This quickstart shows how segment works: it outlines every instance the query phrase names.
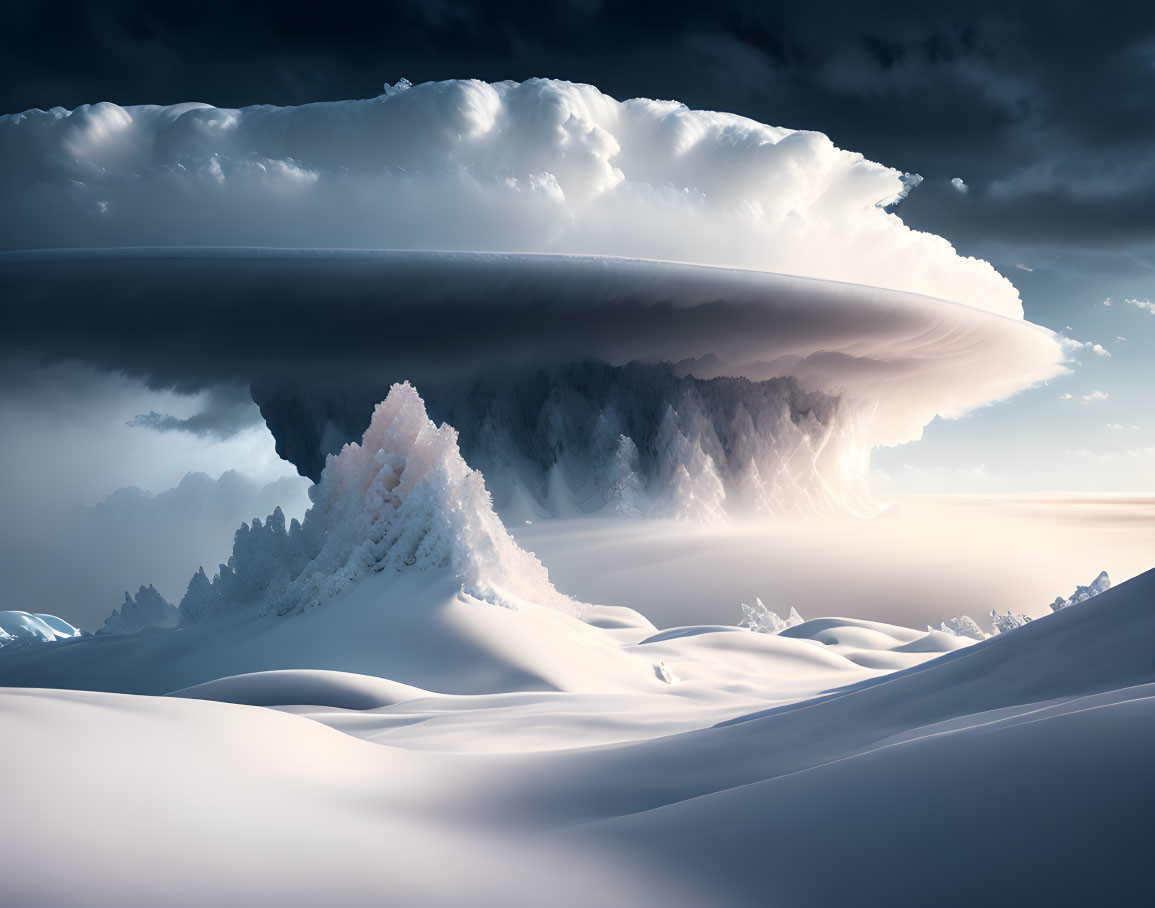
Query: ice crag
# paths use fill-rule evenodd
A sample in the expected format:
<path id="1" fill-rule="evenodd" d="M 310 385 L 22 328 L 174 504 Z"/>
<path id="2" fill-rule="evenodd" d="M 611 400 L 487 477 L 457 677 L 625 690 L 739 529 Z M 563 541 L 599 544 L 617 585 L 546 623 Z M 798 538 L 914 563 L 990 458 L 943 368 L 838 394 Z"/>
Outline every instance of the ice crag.
<path id="1" fill-rule="evenodd" d="M 962 637 L 967 637 L 978 640 L 983 640 L 987 636 L 973 619 L 965 615 L 941 621 L 940 628 L 936 629 L 929 625 L 927 627 L 928 631 L 939 630 L 944 633 Z"/>
<path id="2" fill-rule="evenodd" d="M 569 609 L 570 601 L 555 591 L 541 562 L 515 544 L 495 513 L 481 474 L 469 468 L 458 450 L 456 430 L 446 425 L 434 426 L 417 391 L 409 383 L 395 384 L 375 410 L 361 443 L 348 444 L 328 459 L 316 485 L 309 491 L 313 504 L 301 522 L 294 519 L 288 527 L 279 508 L 263 524 L 259 519 L 237 530 L 232 555 L 211 581 L 203 569 L 193 576 L 180 608 L 182 623 L 255 605 L 268 614 L 285 615 L 322 605 L 368 572 L 447 569 L 455 575 L 465 594 L 512 607 L 520 600 Z"/>
<path id="3" fill-rule="evenodd" d="M 1068 598 L 1057 597 L 1050 605 L 1051 610 L 1056 612 L 1075 604 L 1085 601 L 1098 595 L 1111 587 L 1111 581 L 1106 571 L 1102 571 L 1088 586 L 1077 586 L 1075 592 Z"/>
<path id="4" fill-rule="evenodd" d="M 1030 623 L 1032 619 L 1028 616 L 1024 614 L 1012 614 L 1009 610 L 1001 615 L 997 611 L 992 609 L 990 613 L 996 634 L 1002 634 L 1016 629 Z"/>
<path id="5" fill-rule="evenodd" d="M 789 628 L 803 624 L 804 620 L 793 606 L 785 619 L 766 607 L 760 598 L 756 598 L 753 606 L 742 603 L 743 618 L 739 625 L 757 632 L 771 634 L 776 634 Z"/>

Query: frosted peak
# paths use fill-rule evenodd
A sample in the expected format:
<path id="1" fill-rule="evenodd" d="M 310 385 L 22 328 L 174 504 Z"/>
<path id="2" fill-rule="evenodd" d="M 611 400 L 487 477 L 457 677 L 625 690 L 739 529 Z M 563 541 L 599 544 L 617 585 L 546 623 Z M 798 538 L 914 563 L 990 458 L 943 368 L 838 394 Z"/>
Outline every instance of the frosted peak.
<path id="1" fill-rule="evenodd" d="M 394 385 L 376 409 L 361 442 L 348 444 L 328 458 L 318 482 L 310 492 L 313 504 L 301 524 L 294 520 L 288 530 L 279 510 L 262 525 L 259 519 L 238 529 L 232 555 L 210 584 L 202 571 L 193 578 L 181 607 L 186 621 L 258 603 L 264 611 L 283 615 L 324 604 L 367 573 L 414 568 L 451 571 L 467 595 L 510 606 L 522 599 L 563 609 L 571 603 L 554 589 L 541 562 L 517 546 L 497 517 L 481 474 L 469 468 L 460 453 L 454 428 L 433 424 L 417 391 L 407 382 Z"/>

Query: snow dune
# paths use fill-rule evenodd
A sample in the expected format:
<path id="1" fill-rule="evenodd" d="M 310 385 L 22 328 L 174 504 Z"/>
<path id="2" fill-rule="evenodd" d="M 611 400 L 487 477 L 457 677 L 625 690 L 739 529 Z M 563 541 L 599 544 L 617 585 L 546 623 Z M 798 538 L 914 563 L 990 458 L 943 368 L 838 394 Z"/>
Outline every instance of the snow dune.
<path id="1" fill-rule="evenodd" d="M 329 705 L 261 707 L 173 698 L 40 690 L 0 691 L 5 743 L 0 772 L 22 782 L 9 790 L 0 847 L 20 872 L 6 890 L 21 905 L 89 904 L 71 876 L 55 872 L 62 861 L 121 904 L 310 904 L 323 897 L 347 903 L 557 905 L 809 905 L 1146 904 L 1155 894 L 1146 861 L 1155 840 L 1149 820 L 1155 756 L 1155 571 L 1086 602 L 916 667 L 714 723 L 745 696 L 669 683 L 638 693 L 533 691 L 448 697 L 339 673 L 289 672 L 209 683 L 200 693 L 214 699 L 264 701 L 328 699 Z M 713 630 L 667 637 L 665 644 L 715 635 L 798 646 L 820 653 L 829 645 L 806 639 Z M 817 621 L 798 630 L 810 638 L 866 628 Z M 87 834 L 116 815 L 116 838 Z"/>

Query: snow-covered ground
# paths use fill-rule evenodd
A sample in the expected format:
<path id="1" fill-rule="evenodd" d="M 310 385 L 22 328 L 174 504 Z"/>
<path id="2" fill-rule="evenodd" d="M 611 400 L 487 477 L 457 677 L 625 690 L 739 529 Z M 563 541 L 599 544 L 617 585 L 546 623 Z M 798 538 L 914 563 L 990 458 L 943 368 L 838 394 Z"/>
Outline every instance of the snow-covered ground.
<path id="1" fill-rule="evenodd" d="M 1149 816 L 1155 793 L 1155 662 L 1155 572 L 1010 633 L 984 641 L 889 675 L 853 667 L 851 655 L 919 649 L 917 632 L 831 620 L 806 622 L 790 638 L 707 628 L 623 648 L 622 662 L 651 647 L 679 681 L 614 676 L 602 691 L 530 690 L 451 696 L 365 675 L 297 670 L 221 680 L 169 697 L 9 688 L 0 694 L 6 814 L 0 837 L 9 867 L 6 896 L 21 905 L 152 904 L 403 904 L 822 905 L 1145 904 L 1155 895 L 1146 860 L 1155 841 Z M 475 601 L 461 606 L 526 621 L 526 614 Z M 754 664 L 779 669 L 752 681 Z"/>
<path id="2" fill-rule="evenodd" d="M 855 618 L 815 617 L 768 634 L 727 624 L 658 628 L 632 608 L 585 604 L 557 593 L 540 563 L 505 533 L 446 430 L 427 421 L 415 394 L 403 388 L 380 409 L 363 442 L 330 459 L 303 525 L 266 524 L 243 532 L 220 579 L 194 578 L 174 626 L 70 638 L 45 615 L 5 623 L 43 627 L 62 639 L 0 647 L 0 779 L 5 780 L 0 846 L 7 867 L 0 902 L 16 905 L 255 905 L 728 906 L 1150 904 L 1155 894 L 1147 859 L 1155 843 L 1150 811 L 1155 792 L 1155 570 L 986 641 Z"/>

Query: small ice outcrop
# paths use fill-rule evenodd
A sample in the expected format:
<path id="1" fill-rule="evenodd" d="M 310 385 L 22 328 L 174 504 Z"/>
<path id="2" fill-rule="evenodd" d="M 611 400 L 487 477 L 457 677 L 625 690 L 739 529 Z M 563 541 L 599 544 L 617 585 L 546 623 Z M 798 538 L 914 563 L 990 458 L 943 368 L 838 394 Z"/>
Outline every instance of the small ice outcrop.
<path id="1" fill-rule="evenodd" d="M 743 618 L 739 625 L 760 633 L 775 634 L 788 628 L 803 624 L 804 620 L 793 606 L 785 619 L 766 607 L 760 598 L 756 598 L 753 606 L 742 603 Z"/>
<path id="2" fill-rule="evenodd" d="M 1106 571 L 1102 571 L 1091 583 L 1085 586 L 1077 586 L 1075 592 L 1068 598 L 1057 597 L 1050 605 L 1051 610 L 1056 612 L 1070 606 L 1090 599 L 1111 588 L 1111 581 Z"/>
<path id="3" fill-rule="evenodd" d="M 1005 614 L 1001 615 L 995 610 L 992 609 L 990 613 L 996 633 L 1004 633 L 1023 626 L 1033 620 L 1025 614 L 1013 614 L 1008 610 Z"/>
<path id="4" fill-rule="evenodd" d="M 674 683 L 677 679 L 664 662 L 653 663 L 653 668 L 656 678 L 665 683 L 670 684 Z"/>
<path id="5" fill-rule="evenodd" d="M 985 639 L 986 635 L 975 621 L 967 615 L 963 615 L 943 621 L 937 629 L 928 624 L 927 628 L 928 632 L 940 631 L 951 635 L 981 640 Z"/>
<path id="6" fill-rule="evenodd" d="M 329 456 L 317 484 L 309 491 L 313 504 L 301 522 L 294 519 L 288 527 L 279 508 L 266 521 L 243 525 L 236 533 L 232 555 L 211 581 L 202 568 L 192 579 L 179 609 L 184 623 L 250 606 L 259 606 L 263 614 L 285 615 L 322 605 L 369 572 L 442 569 L 452 572 L 466 595 L 509 606 L 520 600 L 567 610 L 574 606 L 551 585 L 545 568 L 536 557 L 517 546 L 495 513 L 481 473 L 469 468 L 459 452 L 456 430 L 447 425 L 436 426 L 427 416 L 423 400 L 408 382 L 393 385 L 384 401 L 377 406 L 361 443 L 346 444 L 338 454 Z"/>
<path id="7" fill-rule="evenodd" d="M 112 612 L 99 632 L 105 634 L 136 634 L 148 628 L 158 628 L 165 629 L 175 627 L 180 623 L 180 614 L 177 607 L 168 602 L 151 584 L 147 587 L 142 585 L 134 597 L 125 591 L 125 600 L 120 609 Z"/>
<path id="8" fill-rule="evenodd" d="M 82 636 L 83 632 L 66 621 L 54 615 L 15 610 L 11 611 L 0 611 L 0 648 L 4 647 L 57 642 L 59 640 Z"/>

